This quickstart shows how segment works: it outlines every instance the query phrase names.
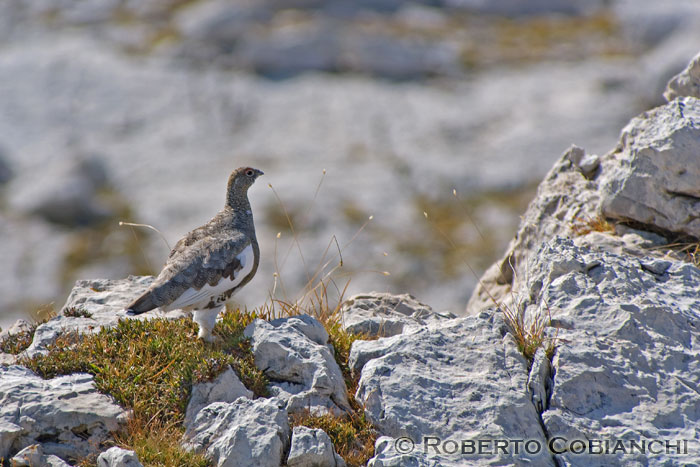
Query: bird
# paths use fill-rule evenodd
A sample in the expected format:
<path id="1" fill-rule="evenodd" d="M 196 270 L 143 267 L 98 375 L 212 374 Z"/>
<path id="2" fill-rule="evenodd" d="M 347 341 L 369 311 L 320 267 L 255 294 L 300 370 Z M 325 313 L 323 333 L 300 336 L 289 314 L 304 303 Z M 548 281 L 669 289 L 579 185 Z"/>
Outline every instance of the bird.
<path id="1" fill-rule="evenodd" d="M 231 173 L 228 180 L 225 205 L 209 222 L 193 230 L 178 241 L 170 253 L 162 270 L 144 293 L 125 308 L 128 316 L 138 315 L 157 308 L 166 311 L 181 309 L 193 312 L 193 320 L 199 327 L 198 338 L 213 343 L 216 339 L 212 333 L 218 314 L 225 302 L 253 278 L 259 265 L 260 252 L 256 236 L 251 206 L 248 197 L 248 190 L 259 176 L 263 175 L 263 171 L 249 167 L 240 167 Z"/>

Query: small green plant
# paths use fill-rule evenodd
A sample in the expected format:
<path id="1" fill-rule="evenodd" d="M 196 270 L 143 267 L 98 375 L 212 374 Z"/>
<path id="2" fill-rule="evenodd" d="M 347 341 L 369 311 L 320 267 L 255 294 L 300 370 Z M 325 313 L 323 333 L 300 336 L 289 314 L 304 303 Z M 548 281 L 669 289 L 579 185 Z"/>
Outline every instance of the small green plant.
<path id="1" fill-rule="evenodd" d="M 130 419 L 124 430 L 115 434 L 115 443 L 119 446 L 136 452 L 142 464 L 151 467 L 169 467 L 173 466 L 194 467 L 209 467 L 212 463 L 204 455 L 183 449 L 180 444 L 182 437 L 182 428 L 177 424 L 166 424 L 159 422 L 151 422 L 135 417 Z"/>
<path id="2" fill-rule="evenodd" d="M 0 339 L 0 352 L 2 352 L 17 355 L 25 351 L 32 343 L 36 329 L 42 324 L 48 321 L 49 318 L 55 316 L 52 310 L 46 307 L 40 307 L 35 313 L 39 316 L 45 315 L 49 317 L 30 323 L 27 328 L 15 333 L 6 335 Z"/>
<path id="3" fill-rule="evenodd" d="M 9 334 L 0 339 L 0 352 L 2 352 L 16 355 L 26 350 L 31 345 L 34 335 L 36 329 L 40 323 L 35 323 L 30 326 L 30 328 L 13 334 Z"/>
<path id="4" fill-rule="evenodd" d="M 76 317 L 91 318 L 92 314 L 84 308 L 80 307 L 69 307 L 63 311 L 63 315 L 67 317 Z"/>

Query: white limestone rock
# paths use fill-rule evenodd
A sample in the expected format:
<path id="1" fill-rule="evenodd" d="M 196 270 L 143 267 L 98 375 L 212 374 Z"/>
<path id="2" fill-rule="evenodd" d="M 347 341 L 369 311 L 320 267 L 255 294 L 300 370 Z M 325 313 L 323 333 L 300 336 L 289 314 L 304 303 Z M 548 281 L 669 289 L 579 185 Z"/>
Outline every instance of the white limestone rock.
<path id="1" fill-rule="evenodd" d="M 320 322 L 306 314 L 292 317 L 278 319 L 268 322 L 257 319 L 245 329 L 244 334 L 251 338 L 256 366 L 264 371 L 271 380 L 270 391 L 287 402 L 287 410 L 292 413 L 307 410 L 318 413 L 340 413 L 350 410 L 346 388 L 342 373 L 335 360 L 333 349 L 328 343 L 328 335 Z"/>
<path id="2" fill-rule="evenodd" d="M 108 438 L 110 432 L 117 430 L 127 421 L 128 413 L 108 397 L 96 391 L 92 375 L 82 374 L 74 374 L 44 380 L 26 368 L 18 366 L 0 367 L 0 449 L 0 457 L 7 457 L 14 452 L 31 445 L 40 443 L 44 453 L 48 455 L 56 455 L 64 459 L 84 457 L 93 452 Z"/>
<path id="3" fill-rule="evenodd" d="M 635 118 L 623 129 L 618 149 L 609 155 L 604 162 L 601 178 L 601 211 L 606 216 L 624 221 L 637 223 L 664 232 L 671 232 L 700 238 L 700 219 L 697 214 L 700 210 L 700 160 L 697 156 L 700 146 L 700 100 L 692 97 L 683 97 L 675 100 L 664 106 L 658 107 Z"/>
<path id="4" fill-rule="evenodd" d="M 669 102 L 677 98 L 686 96 L 700 99 L 700 53 L 698 53 L 690 62 L 684 70 L 670 80 L 667 85 L 664 97 Z"/>
<path id="5" fill-rule="evenodd" d="M 0 333 L 0 339 L 10 336 L 31 331 L 31 324 L 27 320 L 23 319 L 19 319 L 14 322 L 11 326 L 6 329 L 3 329 Z"/>
<path id="6" fill-rule="evenodd" d="M 23 432 L 23 428 L 16 424 L 0 418 L 0 458 L 6 458 L 12 450 L 13 445 Z"/>
<path id="7" fill-rule="evenodd" d="M 531 274 L 521 296 L 529 296 L 528 310 L 542 309 L 546 305 L 557 323 L 567 323 L 557 330 L 558 345 L 552 364 L 556 376 L 548 391 L 551 395 L 541 415 L 550 438 L 615 440 L 647 442 L 654 440 L 696 440 L 700 429 L 700 407 L 697 388 L 700 383 L 700 299 L 700 269 L 687 262 L 649 257 L 641 259 L 576 245 L 571 240 L 557 237 L 544 244 L 529 266 Z M 648 465 L 648 454 L 618 452 L 610 455 L 565 453 L 557 456 L 563 465 Z M 695 454 L 689 444 L 687 454 L 665 451 L 654 455 L 654 464 L 679 465 L 694 459 Z"/>
<path id="8" fill-rule="evenodd" d="M 492 465 L 496 463 L 543 465 L 554 465 L 546 449 L 546 437 L 540 426 L 539 417 L 528 388 L 528 365 L 509 334 L 499 314 L 485 311 L 478 316 L 455 319 L 434 328 L 377 340 L 377 346 L 382 345 L 382 350 L 363 366 L 356 397 L 365 406 L 365 414 L 382 434 L 391 438 L 382 442 L 371 465 Z M 531 456 L 521 450 L 519 454 L 510 453 L 470 454 L 437 455 L 431 447 L 424 451 L 425 437 L 439 437 L 443 441 L 488 439 L 535 440 L 543 449 Z M 403 437 L 408 437 L 415 444 L 410 451 L 397 452 L 396 444 Z M 383 346 L 382 341 L 391 342 Z"/>
<path id="9" fill-rule="evenodd" d="M 508 246 L 504 255 L 485 272 L 470 299 L 465 311 L 469 315 L 475 315 L 494 306 L 496 302 L 503 307 L 514 307 L 516 299 L 514 291 L 518 290 L 528 275 L 527 264 L 536 253 L 542 241 L 556 235 L 574 235 L 573 229 L 578 225 L 584 226 L 588 222 L 599 218 L 597 207 L 600 201 L 599 183 L 595 180 L 589 180 L 584 176 L 574 162 L 583 158 L 584 151 L 570 147 L 554 165 L 538 187 L 537 193 L 522 216 L 518 231 Z M 635 248 L 630 246 L 628 252 L 634 255 Z M 640 248 L 638 253 L 643 254 Z"/>
<path id="10" fill-rule="evenodd" d="M 252 399 L 254 394 L 244 386 L 233 369 L 229 366 L 227 369 L 211 382 L 198 383 L 193 386 L 190 399 L 186 411 L 185 419 L 184 423 L 186 427 L 192 424 L 198 412 L 204 407 L 214 402 L 232 402 L 241 397 Z"/>
<path id="11" fill-rule="evenodd" d="M 292 467 L 345 467 L 345 462 L 334 450 L 330 437 L 322 429 L 314 429 L 303 426 L 296 426 L 292 432 L 291 445 L 287 462 L 287 466 Z"/>
<path id="12" fill-rule="evenodd" d="M 153 276 L 130 276 L 124 279 L 106 279 L 78 280 L 61 311 L 60 315 L 37 327 L 32 343 L 26 351 L 26 355 L 31 356 L 39 354 L 46 354 L 50 345 L 61 335 L 95 333 L 104 327 L 111 327 L 116 325 L 120 319 L 148 319 L 156 316 L 174 319 L 184 316 L 184 312 L 177 310 L 167 313 L 155 310 L 133 317 L 126 316 L 123 308 L 146 289 L 153 279 Z M 66 312 L 71 309 L 83 312 L 87 312 L 90 316 L 66 316 Z"/>
<path id="13" fill-rule="evenodd" d="M 445 321 L 457 317 L 453 314 L 448 312 L 440 313 L 433 311 L 431 307 L 419 301 L 410 294 L 395 295 L 386 293 L 370 292 L 372 293 L 355 295 L 344 302 L 340 311 L 343 317 L 343 328 L 349 332 L 367 334 L 373 336 L 387 337 L 400 334 L 406 331 Z"/>
<path id="14" fill-rule="evenodd" d="M 564 157 L 570 161 L 587 179 L 592 179 L 600 163 L 599 157 L 592 154 L 586 154 L 584 150 L 577 146 L 573 145 L 565 152 Z"/>
<path id="15" fill-rule="evenodd" d="M 70 465 L 58 456 L 45 454 L 41 444 L 33 444 L 23 449 L 10 459 L 12 467 L 33 467 L 37 466 L 46 467 L 70 467 Z"/>
<path id="16" fill-rule="evenodd" d="M 522 218 L 520 227 L 502 259 L 490 267 L 483 276 L 467 307 L 467 314 L 475 314 L 493 305 L 493 299 L 506 308 L 513 306 L 513 291 L 519 290 L 528 274 L 527 264 L 536 254 L 541 243 L 558 235 L 575 237 L 594 248 L 612 249 L 636 256 L 663 255 L 660 250 L 648 251 L 649 247 L 662 245 L 677 234 L 700 238 L 700 189 L 697 183 L 700 173 L 700 100 L 690 97 L 683 97 L 634 118 L 623 130 L 617 148 L 601 157 L 594 172 L 586 174 L 581 169 L 585 154 L 579 148 L 571 149 L 552 168 L 538 188 L 537 194 Z M 627 223 L 636 227 L 615 226 L 616 236 L 611 232 L 584 232 L 576 230 L 600 219 L 608 219 L 610 224 Z"/>
<path id="17" fill-rule="evenodd" d="M 143 467 L 143 465 L 134 451 L 128 450 L 115 446 L 99 454 L 97 461 L 97 467 Z"/>
<path id="18" fill-rule="evenodd" d="M 231 403 L 215 402 L 200 410 L 192 424 L 187 427 L 183 444 L 186 448 L 205 453 L 217 467 L 280 467 L 285 451 L 289 445 L 290 430 L 287 412 L 276 399 L 256 399 L 240 398 Z"/>

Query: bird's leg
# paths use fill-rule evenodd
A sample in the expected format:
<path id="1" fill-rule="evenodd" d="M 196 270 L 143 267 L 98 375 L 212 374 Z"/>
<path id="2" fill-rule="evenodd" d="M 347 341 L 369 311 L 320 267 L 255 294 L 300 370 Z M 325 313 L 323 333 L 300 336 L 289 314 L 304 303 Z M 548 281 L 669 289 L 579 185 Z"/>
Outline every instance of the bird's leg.
<path id="1" fill-rule="evenodd" d="M 215 341 L 216 339 L 212 332 L 215 325 L 218 314 L 222 307 L 211 309 L 193 310 L 193 321 L 198 324 L 199 328 L 198 338 L 211 343 Z"/>

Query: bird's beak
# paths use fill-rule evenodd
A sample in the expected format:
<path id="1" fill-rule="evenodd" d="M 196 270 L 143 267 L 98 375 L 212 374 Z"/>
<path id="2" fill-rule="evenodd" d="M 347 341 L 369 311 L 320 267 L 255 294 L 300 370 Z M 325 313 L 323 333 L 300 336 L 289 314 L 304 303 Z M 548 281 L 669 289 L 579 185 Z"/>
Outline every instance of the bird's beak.
<path id="1" fill-rule="evenodd" d="M 265 174 L 264 173 L 264 172 L 258 169 L 256 169 L 257 175 L 258 177 Z"/>

